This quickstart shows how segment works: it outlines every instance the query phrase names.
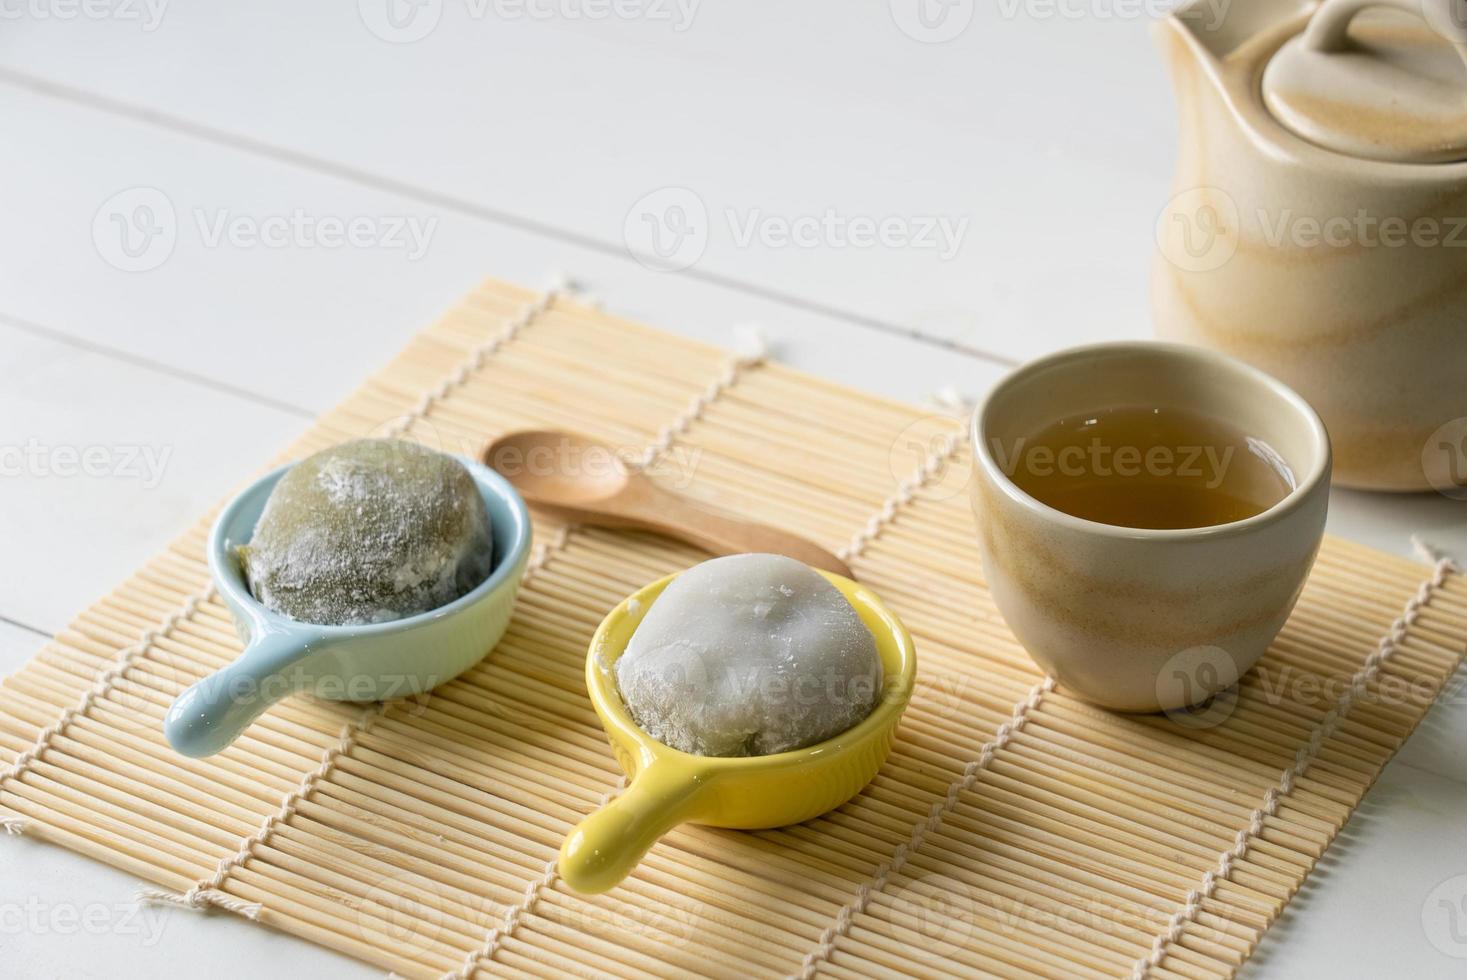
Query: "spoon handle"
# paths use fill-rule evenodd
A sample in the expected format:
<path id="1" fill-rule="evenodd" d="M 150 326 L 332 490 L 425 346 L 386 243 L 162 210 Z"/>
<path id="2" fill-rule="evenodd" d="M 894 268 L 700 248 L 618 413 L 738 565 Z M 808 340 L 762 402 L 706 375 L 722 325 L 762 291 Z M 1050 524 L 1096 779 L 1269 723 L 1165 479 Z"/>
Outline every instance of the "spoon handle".
<path id="1" fill-rule="evenodd" d="M 847 564 L 834 554 L 801 537 L 770 526 L 724 516 L 681 497 L 658 494 L 655 511 L 651 507 L 641 515 L 649 528 L 694 545 L 717 555 L 748 553 L 770 553 L 792 558 L 811 566 L 854 579 L 853 573 Z"/>

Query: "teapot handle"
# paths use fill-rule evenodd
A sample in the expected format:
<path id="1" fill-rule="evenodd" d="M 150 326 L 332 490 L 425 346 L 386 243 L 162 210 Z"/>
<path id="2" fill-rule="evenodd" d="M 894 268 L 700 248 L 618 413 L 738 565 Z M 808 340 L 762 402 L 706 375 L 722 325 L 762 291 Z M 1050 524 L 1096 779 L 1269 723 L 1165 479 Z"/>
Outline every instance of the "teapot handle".
<path id="1" fill-rule="evenodd" d="M 1422 18 L 1435 31 L 1455 46 L 1465 62 L 1467 62 L 1467 3 L 1462 0 L 1325 0 L 1316 11 L 1304 33 L 1303 43 L 1306 48 L 1323 53 L 1336 53 L 1346 49 L 1348 27 L 1355 16 L 1369 8 L 1383 7 L 1401 10 Z"/>

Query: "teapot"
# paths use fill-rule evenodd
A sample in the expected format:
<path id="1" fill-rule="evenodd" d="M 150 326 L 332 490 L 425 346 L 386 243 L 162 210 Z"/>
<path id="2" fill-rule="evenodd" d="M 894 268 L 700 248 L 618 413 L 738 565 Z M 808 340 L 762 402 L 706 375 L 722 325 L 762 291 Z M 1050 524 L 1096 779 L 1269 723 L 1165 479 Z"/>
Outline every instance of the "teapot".
<path id="1" fill-rule="evenodd" d="M 1158 219 L 1151 302 L 1160 336 L 1229 352 L 1281 379 L 1309 400 L 1325 421 L 1334 446 L 1337 485 L 1393 491 L 1462 489 L 1467 455 L 1467 53 L 1462 0 L 1191 0 L 1157 25 L 1157 37 L 1173 74 L 1180 115 L 1181 148 L 1174 195 Z"/>

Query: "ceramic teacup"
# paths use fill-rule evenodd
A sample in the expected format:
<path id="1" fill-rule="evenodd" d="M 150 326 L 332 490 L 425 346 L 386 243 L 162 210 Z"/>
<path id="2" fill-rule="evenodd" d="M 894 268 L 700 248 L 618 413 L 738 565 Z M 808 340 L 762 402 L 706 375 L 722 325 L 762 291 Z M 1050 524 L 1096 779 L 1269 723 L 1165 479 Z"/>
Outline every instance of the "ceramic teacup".
<path id="1" fill-rule="evenodd" d="M 1262 656 L 1293 608 L 1323 538 L 1332 452 L 1324 425 L 1309 404 L 1282 383 L 1236 359 L 1196 347 L 1133 341 L 1066 350 L 1022 366 L 998 384 L 972 418 L 976 466 L 973 495 L 987 587 L 1014 634 L 1038 664 L 1070 692 L 1101 706 L 1126 711 L 1170 710 L 1196 705 L 1233 684 Z M 1270 445 L 1291 471 L 1293 488 L 1272 507 L 1245 519 L 1205 527 L 1155 530 L 1114 526 L 1076 517 L 1041 503 L 1015 483 L 1013 465 L 1024 465 L 1016 448 L 1058 419 L 1123 405 L 1171 408 L 1216 418 Z"/>
<path id="2" fill-rule="evenodd" d="M 209 756 L 229 746 L 269 705 L 294 692 L 307 691 L 325 699 L 355 701 L 385 700 L 412 695 L 449 681 L 482 659 L 497 643 L 507 627 L 530 550 L 531 527 L 527 506 L 507 481 L 483 465 L 460 457 L 483 497 L 492 527 L 493 567 L 487 578 L 468 593 L 438 608 L 393 621 L 364 625 L 338 626 L 300 622 L 266 608 L 252 595 L 235 551 L 250 540 L 270 493 L 290 466 L 279 467 L 245 489 L 224 508 L 212 528 L 207 547 L 208 564 L 219 594 L 233 615 L 246 648 L 234 662 L 180 693 L 165 717 L 164 732 L 171 746 L 185 756 Z"/>

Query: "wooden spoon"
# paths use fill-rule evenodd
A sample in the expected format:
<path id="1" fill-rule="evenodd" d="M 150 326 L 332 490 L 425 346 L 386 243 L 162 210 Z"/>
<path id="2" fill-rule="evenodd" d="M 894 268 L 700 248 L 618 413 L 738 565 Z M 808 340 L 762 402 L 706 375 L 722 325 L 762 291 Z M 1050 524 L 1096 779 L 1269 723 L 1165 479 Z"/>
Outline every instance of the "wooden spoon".
<path id="1" fill-rule="evenodd" d="M 510 433 L 490 443 L 482 454 L 482 461 L 512 483 L 529 505 L 576 522 L 599 526 L 647 530 L 673 537 L 717 555 L 758 552 L 782 555 L 849 578 L 855 578 L 847 564 L 833 554 L 800 537 L 769 526 L 721 515 L 658 486 L 642 472 L 630 470 L 613 449 L 571 433 L 551 431 L 522 431 Z"/>

